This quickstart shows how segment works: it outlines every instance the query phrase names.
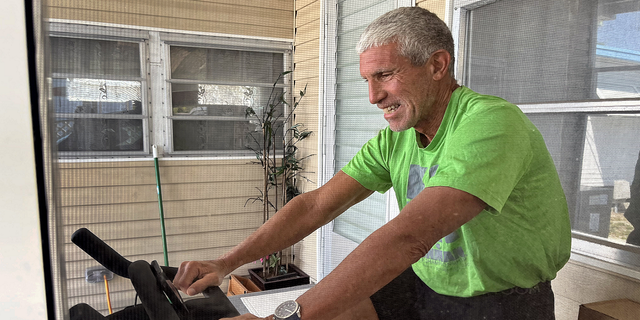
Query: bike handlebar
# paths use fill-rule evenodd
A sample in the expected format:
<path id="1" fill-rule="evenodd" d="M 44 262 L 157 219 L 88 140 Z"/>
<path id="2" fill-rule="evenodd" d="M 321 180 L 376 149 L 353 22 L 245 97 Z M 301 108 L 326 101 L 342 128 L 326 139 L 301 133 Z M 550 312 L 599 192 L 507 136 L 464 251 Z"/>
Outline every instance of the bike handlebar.
<path id="1" fill-rule="evenodd" d="M 88 254 L 98 262 L 109 270 L 122 277 L 129 278 L 128 269 L 131 264 L 131 262 L 118 253 L 89 230 L 85 228 L 80 228 L 72 234 L 71 241 Z"/>
<path id="2" fill-rule="evenodd" d="M 80 228 L 72 234 L 71 241 L 106 268 L 118 275 L 130 279 L 142 302 L 143 309 L 137 308 L 126 308 L 112 315 L 108 319 L 121 320 L 139 319 L 164 320 L 212 320 L 240 315 L 219 287 L 211 287 L 207 289 L 208 294 L 205 298 L 193 299 L 185 302 L 180 299 L 174 299 L 170 302 L 166 290 L 173 289 L 170 282 L 176 275 L 178 268 L 162 266 L 162 273 L 157 268 L 157 264 L 154 260 L 151 265 L 145 261 L 138 261 L 132 262 L 121 255 L 86 228 Z M 80 304 L 72 308 L 78 319 L 106 319 L 87 305 Z M 164 289 L 161 281 L 168 282 Z M 175 290 L 174 294 L 180 295 Z"/>
<path id="3" fill-rule="evenodd" d="M 71 241 L 98 262 L 106 268 L 118 275 L 126 278 L 130 278 L 128 270 L 132 262 L 125 258 L 108 245 L 101 239 L 86 228 L 81 228 L 72 233 Z M 162 269 L 169 279 L 173 279 L 179 268 L 162 266 Z"/>

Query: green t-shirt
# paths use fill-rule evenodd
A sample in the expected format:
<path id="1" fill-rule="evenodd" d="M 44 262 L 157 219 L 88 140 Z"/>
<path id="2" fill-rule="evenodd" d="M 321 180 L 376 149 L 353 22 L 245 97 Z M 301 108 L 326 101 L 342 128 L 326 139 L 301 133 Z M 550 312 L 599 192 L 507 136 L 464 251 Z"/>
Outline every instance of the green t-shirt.
<path id="1" fill-rule="evenodd" d="M 443 120 L 432 142 L 426 147 L 422 146 L 414 129 L 394 133 L 388 127 L 370 140 L 342 170 L 370 190 L 385 192 L 393 185 L 400 210 L 424 188 L 436 186 L 447 186 L 467 192 L 484 201 L 489 206 L 473 219 L 435 244 L 427 254 L 413 265 L 413 270 L 432 290 L 445 295 L 466 297 L 504 290 L 513 287 L 531 287 L 540 282 L 554 279 L 557 272 L 569 259 L 571 242 L 570 225 L 566 199 L 553 162 L 540 133 L 518 107 L 500 98 L 478 94 L 465 87 L 460 87 L 453 92 Z"/>

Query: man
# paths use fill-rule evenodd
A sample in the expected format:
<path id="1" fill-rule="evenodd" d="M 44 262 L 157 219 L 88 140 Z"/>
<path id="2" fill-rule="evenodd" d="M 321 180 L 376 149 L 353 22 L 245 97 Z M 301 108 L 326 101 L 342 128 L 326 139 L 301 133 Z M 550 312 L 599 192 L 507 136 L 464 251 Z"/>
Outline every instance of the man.
<path id="1" fill-rule="evenodd" d="M 553 295 L 549 282 L 570 257 L 570 228 L 566 202 L 554 165 L 540 134 L 517 107 L 499 98 L 480 95 L 458 85 L 452 75 L 453 43 L 450 31 L 434 14 L 419 8 L 400 8 L 381 16 L 366 29 L 358 46 L 361 76 L 368 82 L 370 102 L 382 110 L 389 126 L 366 144 L 352 160 L 324 186 L 294 198 L 270 220 L 234 249 L 217 260 L 183 263 L 174 282 L 183 291 L 193 295 L 208 286 L 220 284 L 224 276 L 242 265 L 297 242 L 375 191 L 383 192 L 394 186 L 401 211 L 399 215 L 366 238 L 334 271 L 290 305 L 296 312 L 278 316 L 287 319 L 553 319 Z M 256 319 L 251 314 L 236 319 Z"/>

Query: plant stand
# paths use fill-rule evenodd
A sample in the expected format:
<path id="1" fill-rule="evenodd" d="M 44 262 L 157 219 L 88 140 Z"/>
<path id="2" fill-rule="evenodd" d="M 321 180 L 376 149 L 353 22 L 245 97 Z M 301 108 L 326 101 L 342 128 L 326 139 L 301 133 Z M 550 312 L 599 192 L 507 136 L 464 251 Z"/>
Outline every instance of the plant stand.
<path id="1" fill-rule="evenodd" d="M 289 264 L 289 271 L 287 274 L 271 277 L 265 280 L 262 276 L 262 268 L 257 268 L 249 269 L 249 274 L 254 283 L 262 290 L 268 290 L 289 287 L 300 285 L 309 284 L 310 282 L 310 276 L 293 264 Z"/>
<path id="2" fill-rule="evenodd" d="M 261 289 L 257 287 L 255 283 L 251 279 L 241 276 L 231 275 L 229 282 L 229 288 L 228 286 L 227 296 L 230 296 L 262 291 Z"/>

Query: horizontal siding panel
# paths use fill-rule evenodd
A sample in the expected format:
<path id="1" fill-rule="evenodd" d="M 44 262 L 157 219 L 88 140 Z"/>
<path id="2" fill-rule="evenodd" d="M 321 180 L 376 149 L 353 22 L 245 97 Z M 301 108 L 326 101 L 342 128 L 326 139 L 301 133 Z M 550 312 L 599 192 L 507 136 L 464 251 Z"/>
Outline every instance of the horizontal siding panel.
<path id="1" fill-rule="evenodd" d="M 214 3 L 233 5 L 237 7 L 251 7 L 273 9 L 289 11 L 293 11 L 294 4 L 294 0 L 258 0 L 260 1 L 252 0 L 191 0 L 195 2 Z"/>
<path id="2" fill-rule="evenodd" d="M 296 51 L 294 61 L 298 62 L 299 61 L 303 61 L 313 59 L 319 59 L 320 43 L 319 39 L 311 39 L 313 40 L 303 43 L 296 46 Z M 318 71 L 318 66 L 314 68 Z M 318 77 L 316 74 L 316 78 Z"/>
<path id="3" fill-rule="evenodd" d="M 118 167 L 104 168 L 66 169 L 60 170 L 60 180 L 62 188 L 71 187 L 114 186 L 131 185 L 156 184 L 155 170 L 154 166 L 142 167 Z M 252 180 L 260 179 L 262 175 L 261 166 L 252 164 L 220 166 L 165 166 L 164 162 L 160 162 L 159 167 L 160 177 L 161 183 L 183 183 L 214 182 Z"/>
<path id="4" fill-rule="evenodd" d="M 92 161 L 88 162 L 82 161 L 71 161 L 61 162 L 56 165 L 61 169 L 67 169 L 98 168 L 143 167 L 154 167 L 154 162 L 152 157 L 145 161 L 136 160 L 130 161 L 125 160 L 119 161 L 107 161 L 103 162 L 97 161 L 96 162 Z M 224 166 L 243 165 L 252 160 L 251 158 L 243 159 L 213 159 L 201 160 L 196 158 L 184 160 L 164 159 L 160 158 L 159 162 L 161 166 L 217 166 L 215 165 Z"/>
<path id="5" fill-rule="evenodd" d="M 107 13 L 114 13 L 144 17 L 171 18 L 177 20 L 192 20 L 218 22 L 234 25 L 252 25 L 259 21 L 262 26 L 289 29 L 293 26 L 293 6 L 288 10 L 249 6 L 244 6 L 239 3 L 231 4 L 208 2 L 199 2 L 187 0 L 155 0 L 151 6 L 149 2 L 114 0 L 88 1 L 80 0 L 68 0 L 61 4 L 50 3 L 50 8 L 56 9 L 60 8 Z"/>
<path id="6" fill-rule="evenodd" d="M 230 247 L 239 243 L 251 234 L 261 223 L 249 223 L 241 228 L 232 230 L 221 230 L 206 232 L 199 232 L 175 234 L 167 234 L 167 245 L 170 252 L 179 252 Z M 162 251 L 160 232 L 156 236 L 134 238 L 130 239 L 103 239 L 106 243 L 123 256 L 132 258 L 137 255 L 147 255 L 161 253 Z M 67 242 L 65 245 L 65 253 L 69 259 L 76 261 L 93 260 L 88 255 L 73 243 Z M 92 230 L 96 232 L 99 236 L 98 231 Z"/>
<path id="7" fill-rule="evenodd" d="M 222 5 L 233 5 L 239 8 L 243 8 L 247 7 L 258 8 L 276 9 L 286 11 L 293 11 L 294 0 L 262 0 L 258 1 L 252 0 L 156 0 L 151 3 L 157 4 L 154 6 L 149 6 L 150 1 L 134 0 L 110 0 L 117 9 L 124 10 L 129 6 L 138 5 L 144 5 L 156 8 L 153 10 L 166 10 L 167 4 L 178 3 L 199 6 L 215 4 Z M 69 7 L 73 7 L 71 0 L 50 0 L 46 2 L 52 6 Z M 86 2 L 96 2 L 94 0 Z"/>
<path id="8" fill-rule="evenodd" d="M 249 213 L 215 216 L 209 216 L 169 219 L 165 219 L 166 235 L 179 234 L 187 232 L 194 233 L 251 228 L 259 226 L 262 222 L 262 212 L 253 212 Z M 148 237 L 160 235 L 160 224 L 159 219 L 150 220 L 92 224 L 83 225 L 97 235 L 108 235 L 103 237 L 108 239 L 117 236 L 118 239 Z M 70 239 L 73 232 L 79 228 L 75 226 L 64 226 L 64 239 Z"/>
<path id="9" fill-rule="evenodd" d="M 318 72 L 318 64 L 319 60 L 316 58 L 306 60 L 302 61 L 296 63 L 296 67 L 295 71 L 299 79 L 305 79 L 306 76 L 312 79 L 317 78 Z M 307 83 L 307 90 L 311 92 L 314 90 L 316 96 L 318 92 L 318 88 L 309 88 Z M 297 80 L 298 83 L 303 80 Z"/>
<path id="10" fill-rule="evenodd" d="M 296 25 L 303 25 L 306 23 L 320 18 L 320 1 L 316 1 L 306 6 L 300 8 L 296 10 Z"/>
<path id="11" fill-rule="evenodd" d="M 318 0 L 296 0 L 295 3 L 296 10 L 299 10 L 304 8 L 310 5 L 312 5 L 316 2 L 321 2 Z"/>
<path id="12" fill-rule="evenodd" d="M 100 22 L 137 26 L 145 26 L 149 27 L 182 30 L 231 34 L 289 39 L 293 38 L 293 29 L 291 26 L 287 27 L 273 27 L 257 24 L 234 24 L 227 22 L 190 19 L 178 19 L 171 17 L 148 16 L 116 12 L 103 12 L 71 8 L 57 8 L 53 7 L 48 9 L 51 18 Z M 256 17 L 256 21 L 261 20 Z"/>
<path id="13" fill-rule="evenodd" d="M 309 21 L 303 24 L 296 27 L 296 36 L 295 41 L 296 45 L 303 44 L 313 40 L 319 39 L 320 33 L 320 21 L 319 16 L 317 19 Z"/>
<path id="14" fill-rule="evenodd" d="M 100 204 L 109 205 L 113 203 L 126 203 L 147 202 L 156 201 L 157 195 L 155 184 L 145 186 L 126 186 L 104 187 L 80 188 L 67 188 L 63 190 L 63 194 L 61 198 L 61 206 L 95 205 Z M 179 200 L 193 200 L 211 198 L 234 197 L 254 195 L 258 195 L 258 191 L 254 188 L 261 186 L 262 181 L 242 181 L 236 182 L 173 184 L 162 184 L 162 196 L 164 201 Z"/>
<path id="15" fill-rule="evenodd" d="M 298 68 L 298 64 L 296 64 L 296 81 L 299 82 L 307 83 L 310 81 L 309 80 L 317 78 L 318 74 L 317 67 L 315 68 Z M 313 60 L 311 60 L 308 65 L 311 65 Z"/>
<path id="16" fill-rule="evenodd" d="M 59 209 L 59 213 L 63 216 L 63 221 L 65 225 L 80 225 L 92 223 L 124 222 L 129 221 L 154 219 L 159 217 L 159 206 L 157 200 L 144 203 L 133 203 L 64 207 Z M 260 204 L 247 204 L 248 196 L 241 196 L 232 198 L 228 197 L 215 199 L 198 199 L 185 201 L 181 200 L 171 201 L 163 201 L 163 209 L 165 218 L 190 217 L 195 216 L 216 215 L 242 213 L 253 212 L 260 208 Z"/>

